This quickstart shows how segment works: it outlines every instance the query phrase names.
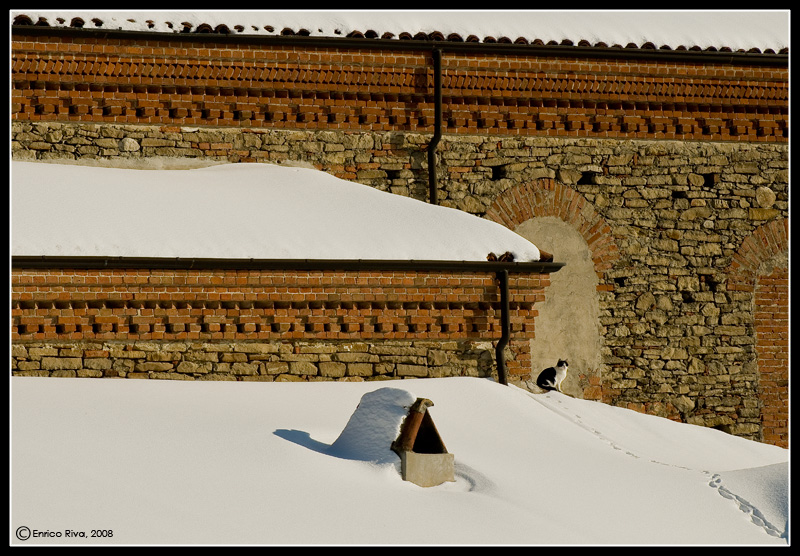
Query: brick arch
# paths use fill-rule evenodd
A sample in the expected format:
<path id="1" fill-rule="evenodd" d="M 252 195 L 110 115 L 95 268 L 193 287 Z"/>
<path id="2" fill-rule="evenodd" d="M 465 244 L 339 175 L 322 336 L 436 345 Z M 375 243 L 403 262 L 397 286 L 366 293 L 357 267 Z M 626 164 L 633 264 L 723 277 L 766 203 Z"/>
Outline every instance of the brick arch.
<path id="1" fill-rule="evenodd" d="M 619 250 L 613 238 L 610 227 L 602 217 L 586 199 L 574 190 L 551 178 L 544 178 L 514 186 L 500 195 L 486 212 L 486 217 L 513 230 L 522 223 L 534 217 L 555 216 L 572 225 L 586 240 L 598 276 L 613 267 L 619 258 Z"/>
<path id="2" fill-rule="evenodd" d="M 761 436 L 764 442 L 789 448 L 788 429 L 789 334 L 789 283 L 788 266 L 766 264 L 777 257 L 788 253 L 789 244 L 788 219 L 776 219 L 761 226 L 743 241 L 727 269 L 728 290 L 752 292 L 755 342 L 755 354 L 758 371 L 758 396 L 760 404 Z"/>
<path id="3" fill-rule="evenodd" d="M 743 241 L 734 255 L 726 271 L 730 283 L 746 285 L 753 285 L 758 277 L 759 267 L 773 257 L 789 250 L 789 241 L 788 218 L 773 220 L 762 225 Z"/>

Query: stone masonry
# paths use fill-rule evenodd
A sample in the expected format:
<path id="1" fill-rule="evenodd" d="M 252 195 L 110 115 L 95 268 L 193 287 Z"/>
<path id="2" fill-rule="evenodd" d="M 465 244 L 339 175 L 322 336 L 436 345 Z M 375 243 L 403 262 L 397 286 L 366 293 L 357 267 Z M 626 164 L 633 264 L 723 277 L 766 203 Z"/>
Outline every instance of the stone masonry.
<path id="1" fill-rule="evenodd" d="M 472 340 L 452 341 L 388 341 L 377 343 L 350 341 L 333 342 L 315 341 L 236 342 L 232 341 L 198 342 L 176 341 L 171 342 L 129 341 L 79 342 L 27 342 L 14 344 L 12 351 L 12 372 L 18 376 L 31 376 L 200 380 L 282 381 L 352 381 L 459 376 L 485 377 L 494 375 L 493 342 Z"/>
<path id="2" fill-rule="evenodd" d="M 751 438 L 760 438 L 763 399 L 759 399 L 760 373 L 754 308 L 760 265 L 788 250 L 788 148 L 779 144 L 719 143 L 445 135 L 438 149 L 441 204 L 500 221 L 513 229 L 532 216 L 558 216 L 582 231 L 597 271 L 602 333 L 602 367 L 597 374 L 575 368 L 586 376 L 577 395 L 701 425 L 714 426 Z M 101 158 L 122 165 L 165 157 L 189 161 L 305 163 L 338 176 L 399 194 L 424 199 L 427 192 L 427 167 L 424 149 L 429 137 L 423 134 L 231 129 L 15 122 L 12 127 L 12 157 L 19 160 L 87 161 Z M 771 331 L 781 346 L 788 343 L 788 324 Z M 524 194 L 536 201 L 508 205 L 503 199 Z M 745 260 L 754 270 L 739 271 Z"/>

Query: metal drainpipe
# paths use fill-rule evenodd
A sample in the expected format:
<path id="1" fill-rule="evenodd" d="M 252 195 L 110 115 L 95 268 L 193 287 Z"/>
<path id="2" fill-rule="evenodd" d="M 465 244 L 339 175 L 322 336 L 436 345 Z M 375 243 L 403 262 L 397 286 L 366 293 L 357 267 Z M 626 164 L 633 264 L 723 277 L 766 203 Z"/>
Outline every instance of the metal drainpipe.
<path id="1" fill-rule="evenodd" d="M 229 269 L 248 270 L 383 271 L 412 271 L 481 272 L 498 274 L 502 271 L 522 273 L 554 273 L 561 269 L 566 263 L 536 261 L 528 262 L 433 260 L 340 259 L 254 259 L 157 257 L 91 256 L 23 256 L 11 255 L 11 269 L 69 268 L 74 269 L 131 269 L 135 268 L 213 270 Z"/>
<path id="2" fill-rule="evenodd" d="M 508 270 L 504 269 L 497 273 L 499 284 L 501 303 L 501 327 L 502 335 L 496 346 L 496 361 L 498 377 L 498 381 L 503 385 L 507 385 L 507 373 L 504 350 L 510 339 L 510 309 L 508 285 Z"/>
<path id="3" fill-rule="evenodd" d="M 438 187 L 436 175 L 437 170 L 436 163 L 436 148 L 441 137 L 442 115 L 441 67 L 441 50 L 437 48 L 432 49 L 434 80 L 434 123 L 435 127 L 434 134 L 428 146 L 427 152 L 428 160 L 429 186 L 429 198 L 430 204 L 438 205 Z"/>

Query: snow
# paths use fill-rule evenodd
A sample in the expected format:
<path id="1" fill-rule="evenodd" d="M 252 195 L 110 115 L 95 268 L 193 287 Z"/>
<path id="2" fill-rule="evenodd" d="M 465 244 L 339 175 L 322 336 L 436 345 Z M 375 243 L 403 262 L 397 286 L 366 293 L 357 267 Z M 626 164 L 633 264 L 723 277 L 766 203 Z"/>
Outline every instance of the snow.
<path id="1" fill-rule="evenodd" d="M 376 382 L 242 382 L 75 379 L 13 377 L 11 381 L 11 468 L 10 531 L 60 532 L 62 537 L 10 538 L 13 545 L 49 544 L 76 545 L 120 544 L 383 545 L 788 545 L 788 450 L 739 438 L 717 431 L 555 393 L 537 394 L 482 378 L 417 379 Z M 455 481 L 426 489 L 401 479 L 398 458 L 390 449 L 408 407 L 419 396 L 434 401 L 430 413 L 447 448 L 455 457 Z M 98 530 L 112 531 L 112 537 L 65 538 L 65 532 Z"/>
<path id="2" fill-rule="evenodd" d="M 314 169 L 258 163 L 221 164 L 189 169 L 138 169 L 12 161 L 12 199 L 11 253 L 16 256 L 77 256 L 264 259 L 362 259 L 484 261 L 489 253 L 514 252 L 517 262 L 539 261 L 540 253 L 534 244 L 500 224 L 454 209 L 435 205 L 344 180 Z"/>
<path id="3" fill-rule="evenodd" d="M 405 31 L 412 34 L 438 31 L 446 35 L 457 32 L 463 39 L 473 34 L 482 40 L 486 37 L 551 41 L 572 40 L 576 45 L 580 40 L 625 46 L 632 43 L 638 46 L 651 41 L 655 46 L 716 48 L 727 46 L 735 50 L 757 48 L 763 51 L 770 48 L 776 51 L 789 46 L 789 10 L 382 10 L 308 10 L 227 10 L 209 11 L 119 10 L 115 11 L 81 10 L 26 10 L 13 11 L 11 17 L 18 13 L 28 14 L 35 21 L 40 16 L 46 16 L 51 25 L 58 25 L 56 18 L 64 18 L 64 25 L 69 25 L 72 18 L 78 16 L 88 22 L 95 17 L 103 20 L 102 28 L 139 31 L 180 32 L 184 23 L 190 23 L 193 30 L 203 22 L 215 27 L 223 23 L 232 29 L 238 25 L 242 26 L 241 34 L 260 35 L 280 35 L 283 29 L 307 30 L 310 36 L 331 37 L 345 37 L 352 31 L 365 32 L 372 29 L 380 36 L 388 32 L 396 38 Z"/>

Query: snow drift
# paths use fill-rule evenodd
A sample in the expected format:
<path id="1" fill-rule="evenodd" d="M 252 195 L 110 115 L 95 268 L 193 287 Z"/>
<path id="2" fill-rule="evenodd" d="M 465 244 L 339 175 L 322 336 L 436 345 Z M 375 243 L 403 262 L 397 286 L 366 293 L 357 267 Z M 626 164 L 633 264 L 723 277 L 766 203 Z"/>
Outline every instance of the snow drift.
<path id="1" fill-rule="evenodd" d="M 11 530 L 66 531 L 112 530 L 112 537 L 11 539 L 13 544 L 326 544 L 723 545 L 788 545 L 788 450 L 739 438 L 711 429 L 685 424 L 556 393 L 537 394 L 478 378 L 416 379 L 390 382 L 310 383 L 68 379 L 16 377 L 11 380 Z M 437 429 L 455 459 L 455 482 L 424 489 L 401 479 L 398 458 L 388 447 L 401 422 L 403 409 L 419 396 L 433 400 Z"/>
<path id="2" fill-rule="evenodd" d="M 489 253 L 513 252 L 518 262 L 537 261 L 541 257 L 537 246 L 501 225 L 455 209 L 430 204 L 338 178 L 314 169 L 257 163 L 223 164 L 201 168 L 176 170 L 147 170 L 13 161 L 12 166 L 12 203 L 11 255 L 276 259 L 366 259 L 484 261 Z"/>

